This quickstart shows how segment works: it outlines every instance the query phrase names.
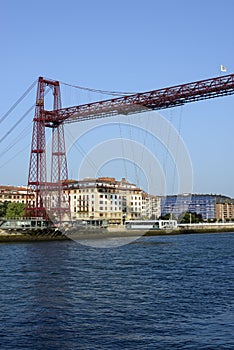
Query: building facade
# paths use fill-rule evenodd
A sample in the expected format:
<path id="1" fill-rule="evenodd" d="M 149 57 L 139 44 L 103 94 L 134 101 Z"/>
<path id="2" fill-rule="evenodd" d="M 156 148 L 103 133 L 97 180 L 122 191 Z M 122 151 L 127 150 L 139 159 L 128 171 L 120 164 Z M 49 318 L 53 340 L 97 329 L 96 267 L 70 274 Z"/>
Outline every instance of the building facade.
<path id="1" fill-rule="evenodd" d="M 234 199 L 231 199 L 226 197 L 222 197 L 218 199 L 216 205 L 216 217 L 217 221 L 225 222 L 226 221 L 234 221 Z"/>
<path id="2" fill-rule="evenodd" d="M 71 220 L 82 220 L 99 223 L 105 221 L 114 225 L 124 224 L 125 220 L 132 220 L 157 219 L 169 213 L 178 219 L 185 212 L 201 214 L 203 221 L 215 220 L 224 222 L 227 221 L 234 221 L 234 200 L 226 196 L 209 194 L 188 194 L 172 195 L 161 197 L 152 195 L 145 192 L 134 184 L 130 183 L 124 178 L 119 181 L 114 178 L 106 177 L 100 178 L 88 178 L 77 181 L 68 181 L 68 184 L 63 191 L 63 201 L 67 206 L 70 202 Z M 7 202 L 14 202 L 26 204 L 27 196 L 27 186 L 0 186 L 0 203 Z M 35 207 L 35 197 L 32 192 L 29 198 L 31 207 Z M 56 207 L 52 193 L 47 201 L 51 203 L 51 208 Z"/>
<path id="3" fill-rule="evenodd" d="M 25 186 L 0 186 L 0 203 L 7 202 L 11 202 L 22 203 L 26 204 L 27 196 L 27 187 Z M 34 194 L 32 193 L 29 197 L 30 202 L 31 206 L 34 206 L 35 205 Z"/>
<path id="4" fill-rule="evenodd" d="M 222 216 L 224 219 L 233 215 L 232 208 L 233 203 L 231 198 L 224 196 L 220 195 L 206 194 L 181 194 L 179 195 L 174 195 L 163 197 L 161 200 L 161 210 L 162 216 L 166 214 L 171 213 L 178 219 L 182 213 L 187 212 L 201 214 L 204 221 L 221 219 Z"/>
<path id="5" fill-rule="evenodd" d="M 97 179 L 93 178 L 87 178 L 83 180 L 69 182 L 68 189 L 72 220 L 79 220 L 81 219 L 94 222 L 107 221 L 110 225 L 123 224 L 125 220 L 134 219 L 140 219 L 143 217 L 149 217 L 153 214 L 157 215 L 160 210 L 160 203 L 152 196 L 147 195 L 143 190 L 139 188 L 134 184 L 130 183 L 124 178 L 119 181 L 114 178 L 106 177 Z"/>
<path id="6" fill-rule="evenodd" d="M 158 196 L 150 195 L 152 194 L 143 193 L 142 200 L 142 218 L 151 219 L 158 219 L 161 215 L 161 198 Z"/>

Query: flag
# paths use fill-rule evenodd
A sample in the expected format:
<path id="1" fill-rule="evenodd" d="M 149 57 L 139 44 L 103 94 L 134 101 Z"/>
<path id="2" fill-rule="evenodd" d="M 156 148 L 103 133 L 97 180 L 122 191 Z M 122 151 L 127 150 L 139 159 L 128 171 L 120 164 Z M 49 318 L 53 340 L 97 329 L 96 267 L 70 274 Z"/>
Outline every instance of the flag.
<path id="1" fill-rule="evenodd" d="M 221 65 L 220 66 L 220 71 L 222 72 L 226 72 L 227 70 L 227 68 L 225 66 Z"/>

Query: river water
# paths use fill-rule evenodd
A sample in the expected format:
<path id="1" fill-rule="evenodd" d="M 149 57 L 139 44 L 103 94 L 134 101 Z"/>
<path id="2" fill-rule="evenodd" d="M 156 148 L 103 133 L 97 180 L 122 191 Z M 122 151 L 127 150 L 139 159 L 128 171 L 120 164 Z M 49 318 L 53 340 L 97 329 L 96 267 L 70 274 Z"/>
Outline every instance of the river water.
<path id="1" fill-rule="evenodd" d="M 130 244 L 116 248 L 104 249 L 88 247 L 72 241 L 7 244 L 0 244 L 0 346 L 1 350 L 14 349 L 34 350 L 60 349 L 65 350 L 82 349 L 86 350 L 105 349 L 164 349 L 209 349 L 213 350 L 234 349 L 234 232 L 225 234 L 198 234 L 156 237 L 143 237 Z"/>

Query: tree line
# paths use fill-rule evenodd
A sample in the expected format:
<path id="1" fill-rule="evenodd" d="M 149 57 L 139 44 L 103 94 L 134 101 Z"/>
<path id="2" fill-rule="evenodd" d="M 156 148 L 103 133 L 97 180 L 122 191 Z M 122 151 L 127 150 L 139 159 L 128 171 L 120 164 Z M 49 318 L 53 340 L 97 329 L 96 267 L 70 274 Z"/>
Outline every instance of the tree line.
<path id="1" fill-rule="evenodd" d="M 203 222 L 203 219 L 201 214 L 199 214 L 192 212 L 184 212 L 178 217 L 180 218 L 176 218 L 174 214 L 172 213 L 168 213 L 161 217 L 161 219 L 167 220 L 171 219 L 173 220 L 177 220 L 181 223 L 196 223 Z"/>
<path id="2" fill-rule="evenodd" d="M 221 219 L 217 220 L 216 218 L 210 219 L 204 219 L 201 214 L 199 214 L 195 212 L 183 212 L 178 218 L 172 213 L 168 213 L 163 216 L 160 217 L 160 219 L 169 220 L 169 219 L 173 220 L 177 220 L 181 223 L 193 223 L 212 222 L 222 222 L 222 220 Z M 234 218 L 229 219 L 227 218 L 226 217 L 225 222 L 234 222 Z"/>
<path id="3" fill-rule="evenodd" d="M 5 201 L 1 203 L 0 204 L 0 217 L 2 217 L 10 219 L 10 218 L 23 217 L 25 216 L 25 203 L 22 203 Z"/>

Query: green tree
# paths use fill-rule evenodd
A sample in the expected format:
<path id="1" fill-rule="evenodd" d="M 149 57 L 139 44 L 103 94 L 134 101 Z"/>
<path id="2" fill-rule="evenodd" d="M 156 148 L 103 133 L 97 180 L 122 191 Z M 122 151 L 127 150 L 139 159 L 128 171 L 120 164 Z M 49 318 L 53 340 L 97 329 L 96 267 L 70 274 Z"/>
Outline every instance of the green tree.
<path id="1" fill-rule="evenodd" d="M 0 217 L 5 217 L 6 216 L 6 212 L 7 208 L 9 202 L 5 201 L 2 203 L 0 203 Z"/>
<path id="2" fill-rule="evenodd" d="M 200 214 L 189 212 L 185 212 L 181 214 L 179 219 L 181 223 L 198 223 L 203 221 L 202 219 L 202 215 Z"/>
<path id="3" fill-rule="evenodd" d="M 6 217 L 9 218 L 24 217 L 25 209 L 25 204 L 23 203 L 10 202 L 9 204 L 8 202 L 6 213 Z"/>
<path id="4" fill-rule="evenodd" d="M 165 220 L 176 220 L 176 216 L 172 213 L 166 213 L 166 214 L 160 217 L 160 219 Z"/>

